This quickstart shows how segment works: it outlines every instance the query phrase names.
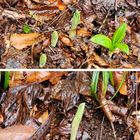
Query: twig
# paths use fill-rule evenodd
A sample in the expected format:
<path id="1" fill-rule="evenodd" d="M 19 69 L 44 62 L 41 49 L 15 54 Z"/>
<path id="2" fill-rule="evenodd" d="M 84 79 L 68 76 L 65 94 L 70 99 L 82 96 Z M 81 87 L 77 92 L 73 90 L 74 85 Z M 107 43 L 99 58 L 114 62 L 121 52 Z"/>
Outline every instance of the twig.
<path id="1" fill-rule="evenodd" d="M 105 18 L 102 23 L 101 26 L 100 26 L 98 31 L 100 32 L 104 24 L 105 23 L 110 12 L 111 7 L 110 7 L 107 13 Z"/>
<path id="2" fill-rule="evenodd" d="M 116 0 L 115 1 L 114 5 L 115 9 L 115 23 L 117 23 L 117 17 L 116 12 L 117 14 L 117 9 L 118 1 Z"/>
<path id="3" fill-rule="evenodd" d="M 100 139 L 101 140 L 102 140 L 102 133 L 103 125 L 105 116 L 104 114 L 102 121 L 101 126 Z"/>

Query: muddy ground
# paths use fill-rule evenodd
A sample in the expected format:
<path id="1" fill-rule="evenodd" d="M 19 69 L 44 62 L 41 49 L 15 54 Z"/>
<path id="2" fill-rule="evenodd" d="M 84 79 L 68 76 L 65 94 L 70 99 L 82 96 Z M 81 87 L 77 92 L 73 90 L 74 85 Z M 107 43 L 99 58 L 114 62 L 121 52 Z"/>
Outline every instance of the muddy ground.
<path id="1" fill-rule="evenodd" d="M 140 68 L 139 58 L 140 48 L 140 6 L 140 1 L 138 0 L 79 0 L 50 0 L 46 1 L 42 0 L 33 0 L 29 1 L 25 0 L 15 0 L 11 2 L 10 0 L 0 0 L 0 10 L 1 14 L 0 19 L 0 53 L 1 57 L 0 62 L 0 68 L 39 68 L 39 59 L 42 53 L 46 54 L 47 60 L 46 65 L 42 68 L 60 68 L 64 69 L 69 68 L 135 68 Z M 95 44 L 90 41 L 91 36 L 100 33 L 107 35 L 111 38 L 113 34 L 118 27 L 122 22 L 127 22 L 127 33 L 125 37 L 124 42 L 128 45 L 131 53 L 127 55 L 119 51 L 115 52 L 110 56 L 107 49 L 99 45 Z M 76 35 L 74 39 L 69 38 L 69 33 L 71 25 L 71 20 L 76 9 L 80 11 L 81 23 L 77 26 L 76 31 Z M 51 35 L 53 31 L 58 31 L 59 37 L 56 47 L 52 47 L 50 43 L 51 41 Z M 29 25 L 31 32 L 26 34 L 23 30 L 23 27 L 25 24 Z"/>
<path id="2" fill-rule="evenodd" d="M 139 110 L 140 106 L 139 97 L 139 72 L 127 72 L 125 80 L 119 92 L 111 102 L 111 104 L 108 104 L 109 110 L 105 111 L 103 106 L 99 107 L 101 102 L 99 99 L 101 86 L 99 82 L 98 87 L 98 101 L 94 99 L 91 95 L 90 85 L 91 85 L 92 72 L 11 72 L 10 76 L 11 78 L 9 82 L 9 89 L 4 91 L 2 87 L 2 83 L 1 81 L 0 108 L 0 139 L 3 140 L 10 138 L 12 138 L 8 140 L 14 140 L 18 137 L 18 140 L 23 140 L 27 139 L 32 140 L 69 140 L 71 133 L 71 127 L 72 121 L 76 113 L 78 107 L 80 103 L 86 103 L 83 117 L 78 130 L 77 136 L 77 140 L 115 140 L 114 132 L 115 130 L 116 140 L 139 140 L 140 136 L 138 133 L 139 129 Z M 114 81 L 117 81 L 113 87 L 110 81 L 109 83 L 106 95 L 104 99 L 109 100 L 114 95 L 114 91 L 117 90 L 116 86 L 121 80 L 114 76 L 121 77 L 124 72 L 113 72 Z M 114 131 L 113 131 L 110 120 L 110 117 L 106 116 L 109 111 L 115 119 L 113 122 L 114 127 Z M 102 75 L 99 80 L 102 81 Z"/>

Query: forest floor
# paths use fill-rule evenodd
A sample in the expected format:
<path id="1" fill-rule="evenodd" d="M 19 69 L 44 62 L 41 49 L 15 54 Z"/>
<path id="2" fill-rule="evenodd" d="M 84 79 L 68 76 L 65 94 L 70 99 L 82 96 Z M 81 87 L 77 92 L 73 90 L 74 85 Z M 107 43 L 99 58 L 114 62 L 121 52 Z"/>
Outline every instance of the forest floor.
<path id="1" fill-rule="evenodd" d="M 45 54 L 46 58 L 45 64 L 42 68 L 59 68 L 63 69 L 72 68 L 76 69 L 81 68 L 140 68 L 140 8 L 140 0 L 50 0 L 46 1 L 42 0 L 12 0 L 14 1 L 6 0 L 0 0 L 0 57 L 0 68 L 32 68 L 36 69 L 41 68 L 39 65 L 39 61 L 42 54 Z M 127 28 L 126 35 L 124 41 L 129 47 L 130 52 L 129 55 L 123 53 L 118 50 L 114 52 L 111 56 L 108 49 L 93 43 L 89 40 L 92 36 L 100 33 L 106 35 L 110 38 L 112 38 L 112 36 L 115 31 L 123 22 L 127 22 Z M 71 26 L 72 22 L 72 18 L 76 10 L 80 11 L 80 22 L 77 26 L 75 30 L 75 37 L 73 38 L 70 37 Z M 58 35 L 58 40 L 56 46 L 52 48 L 51 41 L 51 37 L 53 31 L 57 31 Z"/>
<path id="2" fill-rule="evenodd" d="M 71 125 L 74 117 L 76 113 L 78 107 L 80 103 L 85 103 L 85 107 L 83 116 L 77 134 L 77 140 L 114 140 L 116 136 L 116 140 L 139 140 L 140 136 L 139 132 L 140 130 L 140 115 L 139 111 L 140 107 L 140 89 L 139 91 L 140 74 L 139 72 L 113 72 L 113 76 L 114 86 L 109 80 L 105 97 L 101 98 L 109 102 L 104 102 L 104 105 L 100 106 L 103 101 L 99 97 L 103 94 L 99 91 L 102 89 L 103 85 L 100 84 L 103 82 L 102 75 L 100 71 L 99 82 L 97 86 L 97 90 L 98 100 L 95 100 L 91 94 L 91 86 L 92 72 L 10 72 L 10 77 L 9 86 L 5 91 L 3 88 L 4 71 L 1 75 L 0 102 L 0 140 L 6 140 L 4 139 L 15 140 L 61 140 L 69 140 L 71 135 Z M 121 82 L 124 73 L 125 73 L 125 77 L 123 83 L 119 89 L 118 88 Z M 118 94 L 112 99 L 111 99 L 117 90 L 118 90 Z"/>

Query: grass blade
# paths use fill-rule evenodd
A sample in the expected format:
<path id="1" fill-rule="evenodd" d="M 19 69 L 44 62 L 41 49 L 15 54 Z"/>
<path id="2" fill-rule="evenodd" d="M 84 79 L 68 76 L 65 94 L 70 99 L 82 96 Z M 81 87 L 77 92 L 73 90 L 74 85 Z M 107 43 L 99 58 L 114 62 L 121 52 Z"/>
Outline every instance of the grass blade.
<path id="1" fill-rule="evenodd" d="M 10 76 L 10 72 L 8 71 L 5 72 L 4 83 L 4 90 L 6 90 L 8 88 L 9 84 Z"/>
<path id="2" fill-rule="evenodd" d="M 71 136 L 70 140 L 76 140 L 76 137 L 79 126 L 82 119 L 83 113 L 84 115 L 85 103 L 81 103 L 79 106 L 75 116 L 72 122 Z"/>
<path id="3" fill-rule="evenodd" d="M 92 75 L 91 88 L 91 95 L 97 100 L 98 100 L 96 92 L 97 92 L 97 88 L 99 77 L 99 73 L 101 72 L 97 71 L 94 71 Z"/>
<path id="4" fill-rule="evenodd" d="M 104 97 L 106 93 L 109 80 L 109 72 L 105 71 L 102 72 L 103 78 L 102 92 L 102 93 Z"/>

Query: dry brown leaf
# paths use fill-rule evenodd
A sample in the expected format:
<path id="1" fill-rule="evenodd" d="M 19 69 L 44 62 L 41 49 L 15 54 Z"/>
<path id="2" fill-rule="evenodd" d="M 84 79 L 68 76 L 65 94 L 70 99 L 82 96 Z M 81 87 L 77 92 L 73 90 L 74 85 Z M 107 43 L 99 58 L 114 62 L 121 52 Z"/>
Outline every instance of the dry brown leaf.
<path id="1" fill-rule="evenodd" d="M 65 72 L 47 72 L 43 71 L 41 72 L 35 71 L 37 72 L 16 72 L 13 74 L 13 78 L 11 78 L 11 80 L 9 82 L 9 87 L 11 87 L 11 88 L 19 85 L 32 83 L 37 82 L 39 83 L 45 81 L 45 80 L 49 80 L 52 84 L 56 84 L 61 78 L 63 75 L 67 75 L 69 73 Z M 24 76 L 25 75 L 27 76 Z"/>
<path id="2" fill-rule="evenodd" d="M 64 45 L 68 46 L 73 47 L 73 42 L 72 41 L 68 36 L 61 34 L 59 37 L 62 43 L 64 43 Z"/>
<path id="3" fill-rule="evenodd" d="M 28 34 L 12 34 L 10 38 L 10 42 L 11 46 L 15 47 L 16 49 L 21 50 L 30 46 L 39 42 L 43 40 L 44 38 L 43 34 L 37 33 L 32 33 Z"/>
<path id="4" fill-rule="evenodd" d="M 134 140 L 140 140 L 140 133 L 137 131 L 134 136 Z"/>
<path id="5" fill-rule="evenodd" d="M 124 72 L 122 72 L 114 71 L 113 74 L 114 84 L 116 91 L 118 89 L 122 81 Z M 127 95 L 127 87 L 126 82 L 125 80 L 121 87 L 119 91 L 121 93 L 119 94 L 126 95 Z"/>
<path id="6" fill-rule="evenodd" d="M 4 119 L 2 114 L 0 112 L 0 125 L 2 123 Z"/>
<path id="7" fill-rule="evenodd" d="M 39 122 L 43 124 L 44 123 L 45 123 L 49 115 L 48 112 L 48 110 L 42 114 L 38 119 Z"/>
<path id="8" fill-rule="evenodd" d="M 132 43 L 138 46 L 140 45 L 140 34 L 135 32 L 132 32 L 131 36 L 132 38 Z"/>
<path id="9" fill-rule="evenodd" d="M 6 129 L 0 129 L 0 140 L 26 140 L 31 136 L 32 136 L 35 131 L 35 129 L 31 127 L 27 126 L 19 125 L 15 125 L 15 126 L 4 128 Z"/>
<path id="10" fill-rule="evenodd" d="M 77 30 L 77 35 L 79 36 L 86 37 L 91 36 L 91 32 L 88 31 L 87 28 L 81 28 Z"/>

